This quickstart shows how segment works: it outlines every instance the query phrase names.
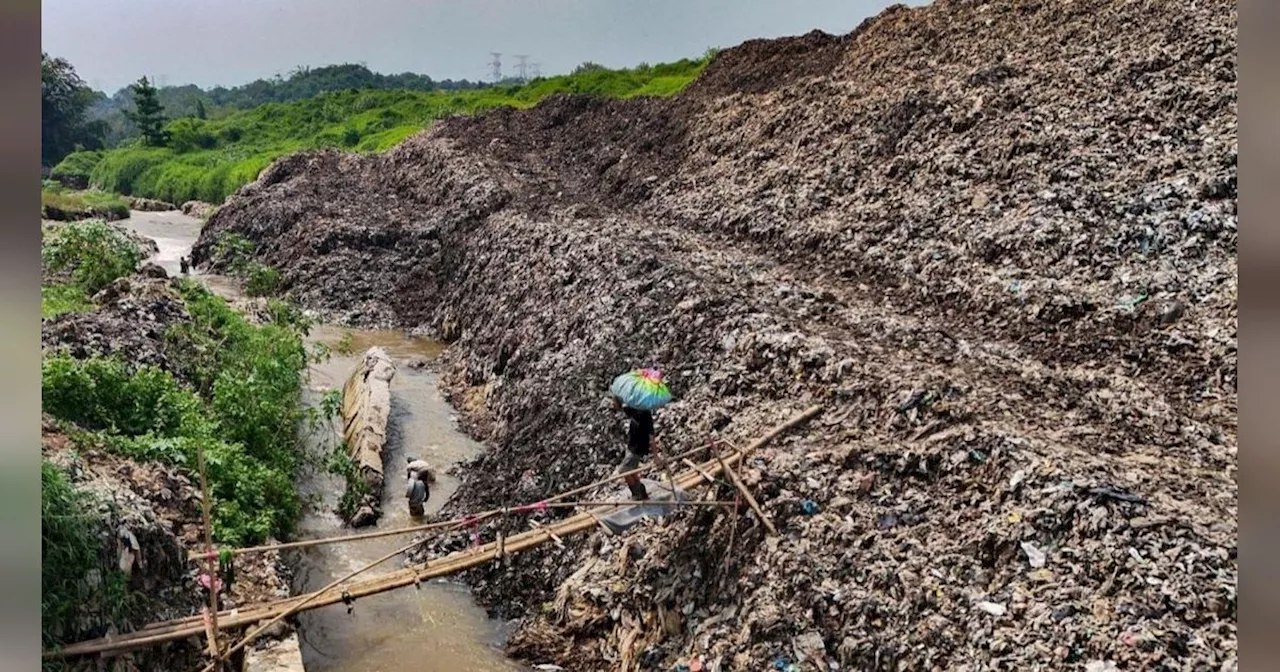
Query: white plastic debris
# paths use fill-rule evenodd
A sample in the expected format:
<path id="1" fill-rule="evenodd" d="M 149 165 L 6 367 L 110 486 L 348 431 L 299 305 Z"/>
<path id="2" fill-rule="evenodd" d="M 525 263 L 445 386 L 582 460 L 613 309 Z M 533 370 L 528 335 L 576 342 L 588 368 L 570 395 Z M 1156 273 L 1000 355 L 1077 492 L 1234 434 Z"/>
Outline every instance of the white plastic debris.
<path id="1" fill-rule="evenodd" d="M 1046 563 L 1046 554 L 1041 550 L 1032 542 L 1024 541 L 1020 544 L 1023 551 L 1026 555 L 1030 566 L 1036 569 L 1042 568 Z"/>
<path id="2" fill-rule="evenodd" d="M 980 601 L 976 603 L 977 608 L 993 616 L 1000 617 L 1005 615 L 1007 611 L 1006 607 L 1002 604 L 986 601 Z"/>

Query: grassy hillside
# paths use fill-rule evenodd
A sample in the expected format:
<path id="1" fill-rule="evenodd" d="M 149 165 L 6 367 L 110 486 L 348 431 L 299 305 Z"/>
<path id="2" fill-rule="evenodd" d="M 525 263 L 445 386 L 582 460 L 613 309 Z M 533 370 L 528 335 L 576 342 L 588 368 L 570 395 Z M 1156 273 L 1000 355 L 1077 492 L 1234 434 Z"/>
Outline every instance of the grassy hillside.
<path id="1" fill-rule="evenodd" d="M 345 148 L 357 151 L 380 151 L 390 148 L 438 118 L 504 106 L 527 107 L 554 93 L 582 93 L 618 97 L 672 94 L 682 89 L 700 73 L 710 55 L 697 59 L 624 70 L 581 68 L 573 74 L 535 80 L 525 85 L 462 91 L 347 91 L 327 93 L 293 103 L 272 103 L 214 120 L 186 118 L 169 122 L 170 139 L 166 147 L 133 146 L 100 152 L 71 154 L 53 170 L 56 177 L 70 182 L 87 183 L 99 189 L 178 203 L 194 199 L 219 203 L 280 156 L 300 150 L 325 147 Z"/>

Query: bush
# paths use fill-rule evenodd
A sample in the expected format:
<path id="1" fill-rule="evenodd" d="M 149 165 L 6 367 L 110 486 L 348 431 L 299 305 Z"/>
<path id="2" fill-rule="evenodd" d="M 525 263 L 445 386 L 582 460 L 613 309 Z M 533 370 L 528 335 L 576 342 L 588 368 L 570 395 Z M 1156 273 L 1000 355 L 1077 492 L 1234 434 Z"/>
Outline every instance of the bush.
<path id="1" fill-rule="evenodd" d="M 45 412 L 91 430 L 104 430 L 112 434 L 208 437 L 212 435 L 212 428 L 202 414 L 201 402 L 191 391 L 182 388 L 169 372 L 149 366 L 140 367 L 135 370 L 120 360 L 95 358 L 81 361 L 65 356 L 53 356 L 42 361 L 42 407 Z"/>
<path id="2" fill-rule="evenodd" d="M 279 271 L 272 267 L 255 263 L 249 272 L 245 284 L 245 293 L 249 296 L 257 297 L 273 294 L 278 288 L 280 281 Z"/>
<path id="3" fill-rule="evenodd" d="M 119 626 L 126 622 L 135 603 L 135 598 L 128 589 L 127 580 L 107 546 L 99 543 L 99 532 L 107 533 L 97 513 L 97 503 L 90 495 L 75 488 L 62 469 L 42 459 L 41 470 L 42 576 L 41 619 L 42 645 L 46 650 L 56 648 L 64 642 L 78 640 L 89 631 L 100 630 L 110 624 Z"/>
<path id="4" fill-rule="evenodd" d="M 199 149 L 210 149 L 216 146 L 217 142 L 215 135 L 206 130 L 207 125 L 203 120 L 192 118 L 182 118 L 171 122 L 167 129 L 169 137 L 169 145 L 176 153 L 181 154 Z"/>
<path id="5" fill-rule="evenodd" d="M 48 270 L 54 273 L 69 273 L 73 284 L 81 289 L 88 295 L 92 295 L 110 283 L 135 271 L 143 255 L 137 244 L 122 232 L 101 221 L 73 222 L 62 226 L 48 236 L 42 245 L 42 260 Z"/>
<path id="6" fill-rule="evenodd" d="M 105 154 L 101 151 L 77 151 L 66 156 L 62 161 L 52 168 L 50 175 L 51 179 L 74 189 L 85 189 L 89 186 L 92 171 L 102 159 Z"/>
<path id="7" fill-rule="evenodd" d="M 253 264 L 253 255 L 256 249 L 256 244 L 252 241 L 237 233 L 226 233 L 220 237 L 213 247 L 211 261 L 215 267 L 223 268 L 231 275 L 241 278 L 246 277 L 250 271 Z"/>

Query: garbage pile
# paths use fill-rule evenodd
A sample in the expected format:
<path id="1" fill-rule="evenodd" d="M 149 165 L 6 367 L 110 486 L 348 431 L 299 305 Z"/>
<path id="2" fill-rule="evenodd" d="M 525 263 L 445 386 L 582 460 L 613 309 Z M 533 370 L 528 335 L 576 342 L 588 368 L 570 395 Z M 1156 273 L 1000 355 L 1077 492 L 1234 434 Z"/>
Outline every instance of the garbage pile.
<path id="1" fill-rule="evenodd" d="M 381 156 L 315 152 L 282 159 L 218 210 L 202 233 L 197 258 L 226 230 L 250 237 L 296 299 L 352 324 L 399 326 L 449 341 L 442 378 L 468 429 L 492 448 L 460 472 L 463 483 L 444 515 L 535 500 L 608 476 L 623 450 L 622 421 L 604 398 L 613 375 L 640 365 L 660 368 L 677 399 L 657 413 L 658 437 L 673 452 L 723 436 L 741 445 L 813 402 L 827 406 L 822 416 L 751 459 L 742 473 L 782 535 L 768 538 L 752 513 L 682 512 L 624 536 L 554 545 L 469 573 L 479 600 L 503 616 L 524 618 L 510 645 L 522 658 L 572 669 L 618 669 L 630 662 L 668 669 L 886 669 L 976 666 L 1231 669 L 1235 660 L 1237 508 L 1235 7 L 1226 1 L 1195 4 L 1092 0 L 1058 3 L 940 0 L 922 8 L 888 10 L 849 35 L 754 41 L 721 53 L 689 90 L 673 99 L 621 101 L 562 96 L 530 109 L 450 119 Z M 471 543 L 462 535 L 430 544 L 431 553 Z"/>
<path id="2" fill-rule="evenodd" d="M 181 300 L 170 286 L 169 280 L 139 274 L 118 279 L 100 291 L 93 299 L 98 308 L 94 311 L 65 313 L 42 321 L 42 351 L 64 353 L 78 359 L 117 356 L 134 366 L 153 365 L 180 376 L 183 369 L 170 359 L 165 341 L 165 332 L 171 325 L 190 320 L 190 316 Z"/>
<path id="3" fill-rule="evenodd" d="M 155 212 L 174 211 L 179 209 L 176 205 L 161 200 L 129 196 L 125 198 L 131 210 L 147 212 Z"/>
<path id="4" fill-rule="evenodd" d="M 206 219 L 216 210 L 217 206 L 206 202 L 195 200 L 190 200 L 182 204 L 180 209 L 183 214 L 200 219 Z"/>
<path id="5" fill-rule="evenodd" d="M 42 420 L 42 455 L 66 471 L 75 487 L 89 493 L 97 503 L 104 557 L 123 571 L 140 603 L 133 606 L 140 621 L 133 624 L 185 617 L 197 612 L 207 599 L 198 584 L 205 565 L 189 561 L 188 549 L 200 549 L 204 544 L 199 487 L 182 469 L 157 462 L 141 462 L 89 445 L 78 445 L 61 431 L 57 423 L 47 416 Z M 237 557 L 232 581 L 224 587 L 223 604 L 226 609 L 278 599 L 289 594 L 289 571 L 277 551 Z"/>

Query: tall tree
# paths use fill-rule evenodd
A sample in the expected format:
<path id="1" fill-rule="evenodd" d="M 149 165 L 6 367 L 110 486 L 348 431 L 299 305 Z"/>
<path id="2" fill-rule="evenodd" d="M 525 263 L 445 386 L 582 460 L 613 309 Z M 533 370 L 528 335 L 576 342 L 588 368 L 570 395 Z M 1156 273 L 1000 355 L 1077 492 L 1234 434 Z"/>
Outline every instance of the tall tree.
<path id="1" fill-rule="evenodd" d="M 99 95 L 85 84 L 68 61 L 62 58 L 50 58 L 47 53 L 42 53 L 42 164 L 46 166 L 54 165 L 78 146 L 88 149 L 102 148 L 104 130 L 101 124 L 86 123 L 85 116 L 86 111 Z"/>
<path id="2" fill-rule="evenodd" d="M 196 107 L 195 116 L 199 119 L 207 119 L 207 114 L 206 109 L 204 105 L 203 100 L 197 98 L 196 103 Z"/>
<path id="3" fill-rule="evenodd" d="M 146 144 L 154 146 L 164 146 L 167 140 L 164 128 L 166 119 L 163 113 L 164 107 L 159 101 L 157 89 L 144 76 L 131 86 L 134 100 L 134 111 L 127 113 L 127 118 L 137 126 Z"/>

